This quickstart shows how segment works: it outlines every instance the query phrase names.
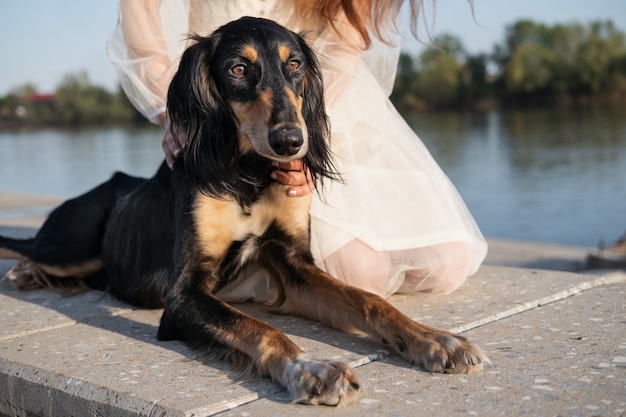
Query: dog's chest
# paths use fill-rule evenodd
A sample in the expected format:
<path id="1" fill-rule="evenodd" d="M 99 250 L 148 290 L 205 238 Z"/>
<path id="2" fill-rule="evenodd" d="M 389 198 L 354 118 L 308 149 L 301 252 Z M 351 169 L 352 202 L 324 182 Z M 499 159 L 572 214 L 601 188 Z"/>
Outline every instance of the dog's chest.
<path id="1" fill-rule="evenodd" d="M 266 188 L 260 197 L 246 212 L 233 200 L 219 200 L 200 194 L 196 197 L 193 210 L 194 224 L 199 245 L 202 249 L 203 254 L 214 259 L 219 259 L 224 256 L 232 242 L 245 240 L 251 237 L 263 235 L 271 226 L 278 227 L 287 235 L 296 236 L 308 236 L 309 211 L 311 203 L 311 196 L 299 197 L 286 197 L 285 192 L 285 186 L 273 184 Z"/>

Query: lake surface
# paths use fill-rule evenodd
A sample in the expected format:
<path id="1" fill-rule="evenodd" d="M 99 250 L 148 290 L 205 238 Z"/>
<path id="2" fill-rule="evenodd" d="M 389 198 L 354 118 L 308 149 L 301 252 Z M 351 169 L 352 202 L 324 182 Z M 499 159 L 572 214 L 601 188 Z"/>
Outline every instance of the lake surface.
<path id="1" fill-rule="evenodd" d="M 601 240 L 612 242 L 626 230 L 626 106 L 535 110 L 497 111 L 478 113 L 429 113 L 410 116 L 409 121 L 456 186 L 486 236 L 593 247 Z M 152 175 L 162 159 L 161 134 L 157 129 L 112 129 L 87 130 L 33 130 L 0 132 L 0 192 L 7 191 L 69 197 L 77 195 L 105 180 L 116 170 L 144 176 Z"/>

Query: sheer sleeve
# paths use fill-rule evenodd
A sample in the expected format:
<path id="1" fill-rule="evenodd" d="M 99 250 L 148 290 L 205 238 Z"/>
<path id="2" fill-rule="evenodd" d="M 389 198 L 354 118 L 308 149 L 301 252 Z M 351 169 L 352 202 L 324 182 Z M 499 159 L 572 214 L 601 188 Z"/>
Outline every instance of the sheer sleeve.
<path id="1" fill-rule="evenodd" d="M 313 47 L 319 59 L 324 81 L 325 99 L 327 110 L 330 110 L 336 106 L 340 106 L 343 98 L 346 85 L 350 82 L 361 62 L 363 53 L 360 36 L 348 22 L 345 18 L 338 18 L 335 22 L 335 28 L 326 27 L 303 31 L 305 38 Z"/>
<path id="2" fill-rule="evenodd" d="M 334 97 L 341 96 L 346 85 L 360 68 L 368 71 L 376 82 L 385 92 L 386 96 L 390 96 L 393 88 L 400 51 L 401 37 L 399 33 L 389 33 L 387 42 L 380 41 L 372 32 L 371 36 L 372 44 L 365 52 L 361 46 L 362 42 L 357 32 L 345 19 L 340 17 L 335 22 L 335 30 L 327 28 L 319 33 L 313 44 L 322 64 L 327 100 L 327 105 L 332 106 L 334 102 Z"/>
<path id="3" fill-rule="evenodd" d="M 148 119 L 155 123 L 159 114 L 165 111 L 168 87 L 177 67 L 178 60 L 185 46 L 185 40 L 188 28 L 187 4 L 185 0 L 119 0 L 119 22 L 107 43 L 107 50 L 109 57 L 117 72 L 120 83 L 130 101 Z"/>
<path id="4" fill-rule="evenodd" d="M 374 36 L 372 36 L 372 44 L 370 48 L 363 53 L 363 62 L 370 71 L 381 87 L 385 92 L 387 96 L 391 95 L 395 81 L 397 66 L 399 60 L 401 40 L 400 34 L 396 33 L 390 33 L 387 43 L 383 42 Z"/>

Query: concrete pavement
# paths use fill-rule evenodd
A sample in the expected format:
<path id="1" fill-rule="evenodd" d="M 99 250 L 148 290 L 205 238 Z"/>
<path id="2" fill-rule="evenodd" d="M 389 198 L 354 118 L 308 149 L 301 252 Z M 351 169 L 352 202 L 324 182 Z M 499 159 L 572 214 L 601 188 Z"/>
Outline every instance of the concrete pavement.
<path id="1" fill-rule="evenodd" d="M 420 294 L 395 295 L 389 300 L 409 316 L 427 324 L 460 332 L 485 349 L 493 364 L 475 375 L 442 375 L 423 372 L 367 340 L 341 333 L 304 319 L 267 313 L 259 306 L 248 304 L 239 306 L 284 331 L 306 351 L 318 358 L 344 360 L 356 368 L 364 387 L 358 403 L 340 409 L 289 404 L 285 391 L 267 380 L 241 380 L 229 374 L 226 364 L 209 360 L 178 342 L 159 342 L 155 337 L 161 310 L 140 310 L 95 291 L 68 298 L 49 290 L 16 291 L 4 280 L 0 286 L 0 415 L 113 416 L 297 416 L 320 415 L 347 416 L 379 415 L 394 416 L 517 416 L 626 416 L 626 275 L 623 271 L 571 272 L 582 265 L 586 249 L 493 240 L 487 264 L 454 294 L 442 296 Z M 0 193 L 0 234 L 29 235 L 41 221 L 41 214 L 15 209 L 15 206 L 43 208 L 13 197 L 10 217 L 5 209 L 7 195 Z M 0 261 L 0 276 L 12 266 L 13 261 Z M 32 228 L 15 227 L 24 224 Z"/>

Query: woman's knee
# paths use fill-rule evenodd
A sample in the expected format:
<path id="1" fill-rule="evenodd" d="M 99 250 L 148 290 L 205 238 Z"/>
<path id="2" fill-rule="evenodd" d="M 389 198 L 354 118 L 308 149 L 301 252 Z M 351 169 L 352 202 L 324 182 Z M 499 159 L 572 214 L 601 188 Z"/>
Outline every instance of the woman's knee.
<path id="1" fill-rule="evenodd" d="M 324 268 L 330 274 L 348 284 L 385 297 L 397 291 L 406 292 L 420 292 L 446 294 L 454 291 L 464 283 L 469 273 L 471 266 L 470 249 L 469 245 L 463 242 L 452 242 L 396 252 L 377 252 L 361 241 L 355 239 L 333 253 L 324 260 Z"/>
<path id="2" fill-rule="evenodd" d="M 431 293 L 447 294 L 452 292 L 462 285 L 468 276 L 471 266 L 469 245 L 463 242 L 451 242 L 413 250 L 412 255 L 413 258 L 422 260 L 419 268 L 407 270 L 405 280 L 400 290 L 404 292 L 409 291 L 413 292 L 415 291 Z"/>
<path id="3" fill-rule="evenodd" d="M 333 253 L 324 260 L 324 267 L 328 273 L 348 284 L 376 294 L 383 295 L 386 293 L 386 286 L 390 278 L 391 270 L 391 259 L 389 253 L 376 251 L 366 244 L 360 241 L 355 239 Z"/>

